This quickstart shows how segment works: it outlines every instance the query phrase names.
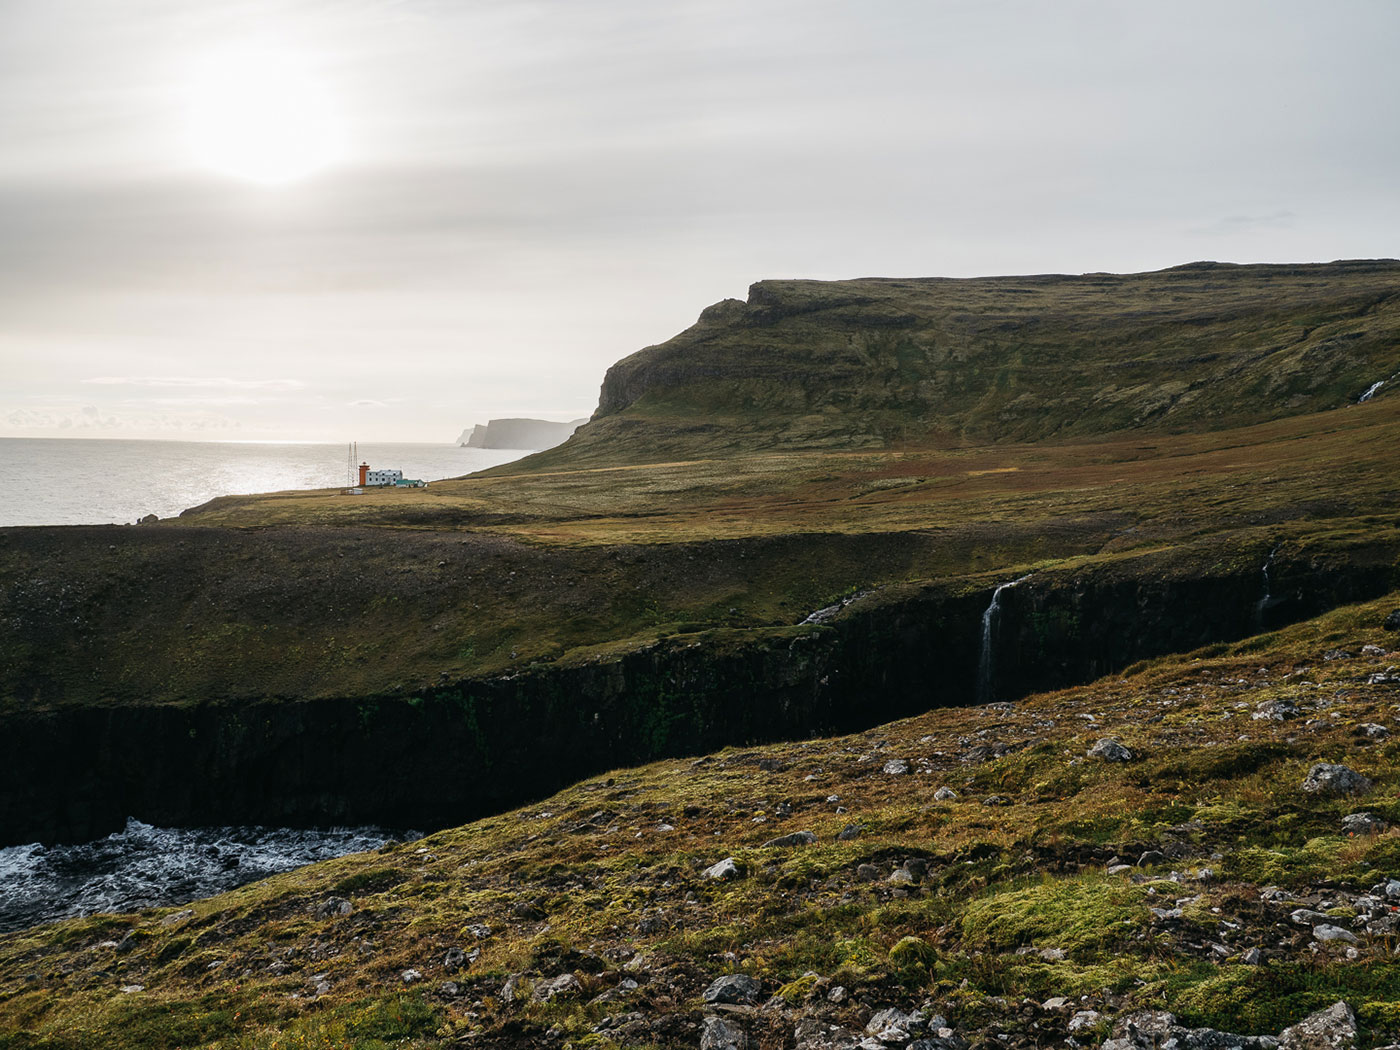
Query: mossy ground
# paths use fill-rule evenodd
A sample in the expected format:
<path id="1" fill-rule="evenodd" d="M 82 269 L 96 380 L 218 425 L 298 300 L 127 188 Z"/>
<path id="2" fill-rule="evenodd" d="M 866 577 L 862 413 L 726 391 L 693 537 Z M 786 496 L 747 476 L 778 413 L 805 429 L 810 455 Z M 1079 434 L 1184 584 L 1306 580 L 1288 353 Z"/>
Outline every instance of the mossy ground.
<path id="1" fill-rule="evenodd" d="M 1242 642 L 1147 663 L 1124 675 L 1011 704 L 936 711 L 849 737 L 794 742 L 655 764 L 588 780 L 540 804 L 400 845 L 303 869 L 179 909 L 77 919 L 0 938 L 0 1047 L 318 1048 L 463 1045 L 696 1046 L 701 992 L 716 975 L 740 970 L 759 978 L 775 1003 L 740 1017 L 758 1046 L 790 1046 L 794 1018 L 813 1012 L 858 1029 L 873 1008 L 930 1001 L 969 1039 L 1008 1030 L 1042 1042 L 1063 1039 L 1066 1012 L 1037 1005 L 1057 995 L 1104 1012 L 1162 1005 L 1190 1023 L 1268 1034 L 1341 997 L 1354 1004 L 1376 1044 L 1400 1035 L 1400 974 L 1390 913 L 1358 919 L 1369 886 L 1400 875 L 1400 827 L 1358 837 L 1343 831 L 1341 817 L 1360 810 L 1400 824 L 1400 745 L 1368 726 L 1400 727 L 1400 640 L 1378 626 L 1399 595 Z M 1373 779 L 1368 794 L 1343 799 L 1307 795 L 1299 787 L 1313 761 L 1342 762 Z M 1306 904 L 1357 933 L 1357 945 L 1319 944 L 1289 913 Z M 530 999 L 532 984 L 566 972 L 578 976 L 577 991 L 546 1003 Z M 1085 755 L 1105 735 L 1139 753 L 1133 762 L 1107 763 Z M 725 883 L 705 877 L 703 869 L 731 856 L 743 875 Z M 331 895 L 351 901 L 350 915 L 318 918 L 316 908 Z M 764 847 L 769 838 L 811 829 L 815 845 Z M 443 967 L 452 947 L 481 953 L 458 973 Z M 1277 700 L 1297 705 L 1296 718 L 1255 718 Z M 892 758 L 910 763 L 907 775 L 884 772 Z"/>

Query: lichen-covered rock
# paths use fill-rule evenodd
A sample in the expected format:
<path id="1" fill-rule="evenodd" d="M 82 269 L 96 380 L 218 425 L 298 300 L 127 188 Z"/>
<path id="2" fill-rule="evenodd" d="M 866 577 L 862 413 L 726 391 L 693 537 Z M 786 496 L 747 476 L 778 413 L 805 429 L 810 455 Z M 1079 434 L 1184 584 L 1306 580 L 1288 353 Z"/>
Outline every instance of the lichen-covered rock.
<path id="1" fill-rule="evenodd" d="M 1387 822 L 1370 812 L 1359 812 L 1342 817 L 1342 828 L 1348 835 L 1366 835 L 1383 832 L 1388 826 Z"/>
<path id="2" fill-rule="evenodd" d="M 1115 739 L 1111 738 L 1101 738 L 1087 752 L 1088 756 L 1098 758 L 1108 762 L 1127 762 L 1132 760 L 1136 757 L 1134 752 Z"/>
<path id="3" fill-rule="evenodd" d="M 722 860 L 708 868 L 704 872 L 705 877 L 719 881 L 727 881 L 739 878 L 741 873 L 736 861 L 732 856 Z"/>
<path id="4" fill-rule="evenodd" d="M 352 913 L 353 907 L 350 901 L 344 898 L 332 896 L 327 898 L 319 904 L 314 907 L 315 917 L 319 919 L 348 916 Z"/>
<path id="5" fill-rule="evenodd" d="M 532 990 L 532 997 L 535 1001 L 548 1002 L 558 997 L 577 995 L 583 990 L 578 978 L 573 974 L 567 973 L 556 977 L 539 981 Z"/>
<path id="6" fill-rule="evenodd" d="M 769 840 L 762 844 L 763 848 L 774 847 L 791 847 L 814 844 L 818 841 L 816 834 L 810 831 L 798 831 Z"/>
<path id="7" fill-rule="evenodd" d="M 723 1004 L 756 1004 L 760 999 L 762 988 L 759 981 L 745 974 L 733 974 L 721 977 L 712 982 L 703 994 L 703 999 L 706 1003 Z"/>
<path id="8" fill-rule="evenodd" d="M 1342 764 L 1316 763 L 1310 769 L 1302 785 L 1302 790 L 1312 794 L 1338 796 L 1364 793 L 1370 790 L 1372 785 L 1370 780 L 1359 773 Z"/>
<path id="9" fill-rule="evenodd" d="M 883 770 L 884 773 L 890 775 L 908 775 L 911 771 L 911 767 L 908 761 L 901 759 L 894 759 L 885 763 Z"/>
<path id="10" fill-rule="evenodd" d="M 1280 1050 L 1344 1050 L 1355 1046 L 1358 1034 L 1356 1017 L 1350 1006 L 1344 1002 L 1339 1001 L 1329 1008 L 1315 1013 L 1281 1033 L 1279 1041 Z"/>
<path id="11" fill-rule="evenodd" d="M 700 1050 L 746 1050 L 747 1038 L 744 1032 L 736 1025 L 717 1016 L 707 1016 L 704 1021 L 700 1042 Z"/>

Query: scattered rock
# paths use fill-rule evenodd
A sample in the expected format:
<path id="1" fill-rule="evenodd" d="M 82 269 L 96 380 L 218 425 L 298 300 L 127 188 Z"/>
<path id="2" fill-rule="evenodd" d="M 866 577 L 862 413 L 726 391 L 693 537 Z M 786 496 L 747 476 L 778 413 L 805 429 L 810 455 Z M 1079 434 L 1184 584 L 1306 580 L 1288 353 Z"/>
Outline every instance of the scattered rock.
<path id="1" fill-rule="evenodd" d="M 815 844 L 818 840 L 816 834 L 810 831 L 798 831 L 769 840 L 762 844 L 762 848 L 777 847 L 792 847 Z"/>
<path id="2" fill-rule="evenodd" d="M 887 762 L 882 769 L 884 773 L 890 775 L 908 775 L 911 771 L 911 767 L 908 761 L 901 759 L 894 759 Z"/>
<path id="3" fill-rule="evenodd" d="M 1339 1001 L 1325 1010 L 1314 1013 L 1295 1025 L 1284 1030 L 1279 1037 L 1279 1050 L 1343 1050 L 1355 1046 L 1358 1034 L 1356 1017 L 1348 1004 Z"/>
<path id="4" fill-rule="evenodd" d="M 1365 793 L 1371 789 L 1371 781 L 1343 764 L 1316 763 L 1310 769 L 1302 785 L 1302 790 L 1308 793 L 1335 796 Z"/>
<path id="5" fill-rule="evenodd" d="M 401 979 L 404 984 L 409 985 L 413 984 L 421 980 L 423 976 L 421 972 L 416 969 L 409 968 L 401 972 Z"/>
<path id="6" fill-rule="evenodd" d="M 1044 1001 L 1041 1005 L 1042 1009 L 1048 1011 L 1057 1011 L 1065 1009 L 1069 1005 L 1069 1000 L 1065 997 L 1054 997 Z"/>
<path id="7" fill-rule="evenodd" d="M 458 947 L 454 946 L 447 951 L 444 957 L 443 964 L 444 969 L 449 972 L 453 972 L 461 968 L 465 963 L 467 957 L 465 951 Z"/>
<path id="8" fill-rule="evenodd" d="M 943 786 L 934 792 L 933 798 L 937 801 L 944 802 L 956 800 L 958 796 L 957 792 L 947 786 Z"/>
<path id="9" fill-rule="evenodd" d="M 556 977 L 539 981 L 532 990 L 532 998 L 538 1002 L 548 1002 L 562 996 L 573 996 L 581 993 L 582 987 L 578 978 L 573 973 L 567 973 Z"/>
<path id="10" fill-rule="evenodd" d="M 1274 700 L 1260 703 L 1252 715 L 1252 719 L 1282 722 L 1300 717 L 1301 711 L 1295 703 L 1287 700 Z"/>
<path id="11" fill-rule="evenodd" d="M 1357 728 L 1360 733 L 1369 739 L 1376 740 L 1386 740 L 1390 734 L 1388 729 L 1384 726 L 1376 723 L 1362 723 Z"/>
<path id="12" fill-rule="evenodd" d="M 848 1029 L 827 1023 L 816 1017 L 804 1017 L 796 1022 L 794 1033 L 795 1050 L 848 1050 L 861 1042 L 861 1035 Z"/>
<path id="13" fill-rule="evenodd" d="M 1354 835 L 1364 835 L 1375 834 L 1385 831 L 1388 826 L 1387 822 L 1370 812 L 1359 812 L 1342 817 L 1342 827 L 1345 832 Z"/>
<path id="14" fill-rule="evenodd" d="M 348 916 L 352 913 L 353 907 L 350 901 L 344 898 L 332 896 L 327 898 L 313 908 L 315 917 L 319 919 Z"/>
<path id="15" fill-rule="evenodd" d="M 721 977 L 712 982 L 703 995 L 704 1002 L 718 1004 L 757 1004 L 761 995 L 761 985 L 759 981 L 745 974 L 734 974 Z"/>
<path id="16" fill-rule="evenodd" d="M 864 830 L 864 825 L 860 823 L 848 824 L 837 836 L 837 841 L 850 841 L 860 837 Z"/>
<path id="17" fill-rule="evenodd" d="M 183 923 L 192 918 L 194 913 L 192 909 L 182 909 L 166 916 L 161 919 L 161 925 L 167 927 L 175 926 Z"/>
<path id="18" fill-rule="evenodd" d="M 1074 1033 L 1095 1027 L 1100 1021 L 1102 1016 L 1097 1010 L 1078 1010 L 1070 1019 L 1067 1026 L 1069 1032 Z"/>
<path id="19" fill-rule="evenodd" d="M 708 878 L 720 881 L 729 881 L 740 877 L 741 873 L 736 861 L 733 857 L 729 857 L 706 869 L 703 874 Z"/>
<path id="20" fill-rule="evenodd" d="M 1101 738 L 1088 750 L 1087 755 L 1110 762 L 1129 762 L 1136 757 L 1134 752 L 1113 738 Z"/>
<path id="21" fill-rule="evenodd" d="M 717 1016 L 707 1016 L 704 1021 L 700 1042 L 700 1050 L 746 1050 L 747 1040 L 744 1032 L 735 1025 Z"/>
<path id="22" fill-rule="evenodd" d="M 1290 915 L 1290 919 L 1294 924 L 1312 926 L 1327 922 L 1331 919 L 1326 913 L 1311 909 L 1300 908 L 1293 911 Z"/>
<path id="23" fill-rule="evenodd" d="M 1241 955 L 1241 963 L 1248 966 L 1258 966 L 1262 964 L 1263 958 L 1261 950 L 1257 947 L 1251 947 Z"/>
<path id="24" fill-rule="evenodd" d="M 993 806 L 1007 806 L 1012 804 L 1012 800 L 1006 796 L 1000 795 L 992 795 L 987 797 L 982 800 L 984 805 Z"/>
<path id="25" fill-rule="evenodd" d="M 895 1008 L 887 1008 L 874 1013 L 865 1027 L 866 1034 L 884 1044 L 904 1044 L 914 1035 L 922 1031 L 924 1027 L 923 1017 L 917 1014 L 908 1014 Z"/>
<path id="26" fill-rule="evenodd" d="M 1343 649 L 1330 649 L 1324 652 L 1323 657 L 1323 661 L 1332 661 L 1352 658 L 1352 653 Z"/>
<path id="27" fill-rule="evenodd" d="M 1390 631 L 1400 631 L 1400 607 L 1388 614 L 1382 622 L 1383 629 Z"/>
<path id="28" fill-rule="evenodd" d="M 1316 940 L 1324 942 L 1332 942 L 1339 941 L 1351 944 L 1359 944 L 1359 939 L 1349 931 L 1339 926 L 1325 923 L 1316 925 L 1313 929 L 1313 935 Z"/>
<path id="29" fill-rule="evenodd" d="M 1139 858 L 1137 862 L 1137 867 L 1145 867 L 1165 863 L 1166 857 L 1162 852 L 1154 850 L 1144 851 Z"/>
<path id="30" fill-rule="evenodd" d="M 456 982 L 450 981 L 442 983 L 439 987 L 439 991 L 444 997 L 451 998 L 457 997 L 460 993 L 460 987 Z"/>
<path id="31" fill-rule="evenodd" d="M 469 924 L 464 927 L 464 931 L 479 939 L 488 939 L 493 932 L 489 926 L 482 924 Z"/>
<path id="32" fill-rule="evenodd" d="M 874 864 L 864 863 L 857 867 L 856 872 L 857 878 L 862 881 L 874 881 L 880 878 L 882 873 L 880 868 Z"/>
<path id="33" fill-rule="evenodd" d="M 886 880 L 887 884 L 909 886 L 915 884 L 916 878 L 906 869 L 902 867 L 894 870 Z"/>
<path id="34" fill-rule="evenodd" d="M 829 990 L 827 994 L 827 1000 L 832 1003 L 839 1004 L 843 1002 L 848 998 L 849 994 L 846 988 L 841 985 L 836 985 Z"/>

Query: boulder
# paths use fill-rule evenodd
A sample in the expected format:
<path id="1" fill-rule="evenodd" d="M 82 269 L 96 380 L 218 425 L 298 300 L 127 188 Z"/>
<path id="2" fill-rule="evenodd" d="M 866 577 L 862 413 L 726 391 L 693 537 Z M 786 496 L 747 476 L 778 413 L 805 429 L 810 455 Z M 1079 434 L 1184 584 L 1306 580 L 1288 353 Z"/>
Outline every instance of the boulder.
<path id="1" fill-rule="evenodd" d="M 1342 828 L 1349 835 L 1364 835 L 1377 834 L 1386 830 L 1388 823 L 1371 812 L 1358 812 L 1342 817 Z"/>
<path id="2" fill-rule="evenodd" d="M 1332 1006 L 1309 1016 L 1299 1023 L 1284 1030 L 1279 1037 L 1279 1050 L 1347 1050 L 1356 1044 L 1358 1033 L 1356 1017 L 1349 1005 L 1340 1001 Z"/>
<path id="3" fill-rule="evenodd" d="M 1341 927 L 1325 923 L 1313 927 L 1313 935 L 1316 940 L 1324 942 L 1342 942 L 1350 944 L 1356 944 L 1360 941 L 1353 933 Z"/>
<path id="4" fill-rule="evenodd" d="M 703 874 L 708 878 L 719 881 L 729 881 L 740 877 L 740 870 L 734 858 L 729 857 L 706 869 Z"/>
<path id="5" fill-rule="evenodd" d="M 314 907 L 315 918 L 320 919 L 349 916 L 354 908 L 348 899 L 333 896 L 327 898 L 319 904 Z"/>
<path id="6" fill-rule="evenodd" d="M 712 982 L 703 994 L 703 1002 L 717 1004 L 742 1004 L 753 1005 L 759 1001 L 762 989 L 760 982 L 746 974 L 733 974 L 721 977 Z"/>
<path id="7" fill-rule="evenodd" d="M 1382 622 L 1382 626 L 1385 630 L 1400 632 L 1400 608 L 1397 608 L 1388 614 Z"/>
<path id="8" fill-rule="evenodd" d="M 553 978 L 542 980 L 536 983 L 532 991 L 532 998 L 539 1002 L 548 1002 L 560 997 L 578 995 L 583 990 L 580 981 L 574 974 L 567 973 Z"/>
<path id="9" fill-rule="evenodd" d="M 884 764 L 883 773 L 890 775 L 908 775 L 911 771 L 911 767 L 908 761 L 901 759 L 893 759 Z"/>
<path id="10" fill-rule="evenodd" d="M 700 1050 L 746 1050 L 747 1040 L 745 1033 L 735 1025 L 717 1016 L 709 1016 L 704 1019 L 700 1042 Z"/>
<path id="11" fill-rule="evenodd" d="M 948 787 L 944 786 L 934 792 L 933 798 L 937 801 L 944 802 L 956 800 L 958 796 L 957 792 Z"/>
<path id="12" fill-rule="evenodd" d="M 1331 796 L 1338 796 L 1365 793 L 1372 788 L 1371 780 L 1342 764 L 1316 763 L 1310 769 L 1302 785 L 1302 789 L 1307 793 Z"/>
<path id="13" fill-rule="evenodd" d="M 1135 753 L 1114 738 L 1101 738 L 1086 752 L 1089 757 L 1099 758 L 1108 762 L 1128 762 L 1136 758 Z"/>
<path id="14" fill-rule="evenodd" d="M 818 841 L 816 834 L 810 831 L 798 831 L 769 840 L 763 843 L 763 848 L 774 847 L 791 847 L 814 844 Z"/>

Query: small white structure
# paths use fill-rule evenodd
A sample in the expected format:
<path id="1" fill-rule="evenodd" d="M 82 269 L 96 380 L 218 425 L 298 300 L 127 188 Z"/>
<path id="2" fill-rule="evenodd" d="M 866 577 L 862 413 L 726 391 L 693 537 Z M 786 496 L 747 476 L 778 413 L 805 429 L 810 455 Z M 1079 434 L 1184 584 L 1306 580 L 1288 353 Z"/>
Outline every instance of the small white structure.
<path id="1" fill-rule="evenodd" d="M 369 486 L 396 485 L 403 477 L 402 470 L 382 469 L 380 470 L 368 470 L 365 474 L 364 485 Z"/>

